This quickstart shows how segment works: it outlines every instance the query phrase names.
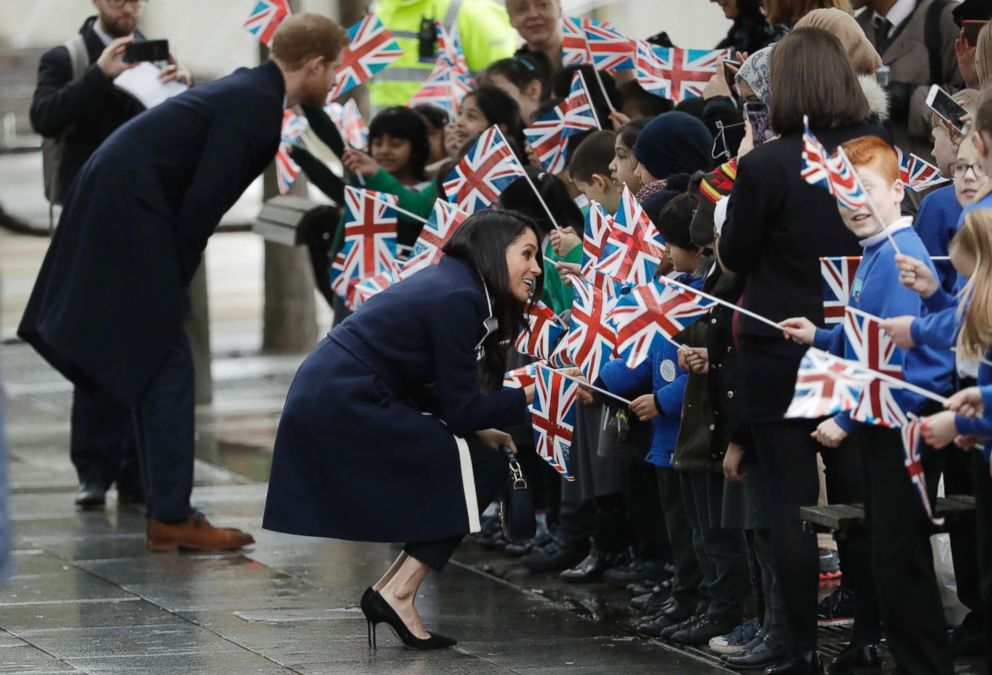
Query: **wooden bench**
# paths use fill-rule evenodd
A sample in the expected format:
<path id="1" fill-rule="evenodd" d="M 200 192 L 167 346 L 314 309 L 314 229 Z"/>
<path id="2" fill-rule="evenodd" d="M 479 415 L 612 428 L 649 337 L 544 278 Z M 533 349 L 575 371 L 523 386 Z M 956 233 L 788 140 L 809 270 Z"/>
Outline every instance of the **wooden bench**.
<path id="1" fill-rule="evenodd" d="M 800 516 L 805 530 L 816 533 L 830 533 L 836 538 L 843 538 L 849 530 L 864 527 L 864 507 L 860 504 L 834 504 L 830 505 L 804 506 L 800 508 Z M 975 511 L 975 498 L 968 495 L 952 495 L 937 499 L 936 508 L 937 514 L 945 518 L 945 524 L 957 522 L 968 513 Z"/>

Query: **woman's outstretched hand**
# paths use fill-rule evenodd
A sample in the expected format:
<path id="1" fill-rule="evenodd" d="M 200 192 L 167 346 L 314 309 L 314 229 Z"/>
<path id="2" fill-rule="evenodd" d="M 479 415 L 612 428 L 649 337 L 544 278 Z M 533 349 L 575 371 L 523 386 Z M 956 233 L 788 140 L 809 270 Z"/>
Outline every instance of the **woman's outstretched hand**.
<path id="1" fill-rule="evenodd" d="M 505 432 L 495 429 L 487 429 L 475 432 L 477 439 L 488 446 L 498 450 L 502 446 L 509 446 L 515 455 L 518 452 L 511 435 Z"/>

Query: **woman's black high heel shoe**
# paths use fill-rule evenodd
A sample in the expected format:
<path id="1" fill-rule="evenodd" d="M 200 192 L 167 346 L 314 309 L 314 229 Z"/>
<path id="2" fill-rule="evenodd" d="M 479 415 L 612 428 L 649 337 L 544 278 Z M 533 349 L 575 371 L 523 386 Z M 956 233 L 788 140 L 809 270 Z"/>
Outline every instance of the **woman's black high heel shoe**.
<path id="1" fill-rule="evenodd" d="M 405 647 L 410 649 L 427 650 L 448 648 L 457 644 L 456 640 L 443 636 L 431 633 L 429 638 L 421 639 L 414 636 L 396 612 L 380 594 L 370 588 L 362 597 L 361 608 L 367 620 L 369 647 L 376 649 L 376 628 L 379 623 L 386 623 Z"/>

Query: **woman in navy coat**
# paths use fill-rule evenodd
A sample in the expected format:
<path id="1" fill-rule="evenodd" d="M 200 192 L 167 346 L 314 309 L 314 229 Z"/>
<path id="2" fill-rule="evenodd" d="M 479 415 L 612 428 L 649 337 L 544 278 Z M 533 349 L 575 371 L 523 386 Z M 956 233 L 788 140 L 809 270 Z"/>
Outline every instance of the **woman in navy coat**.
<path id="1" fill-rule="evenodd" d="M 442 261 L 372 298 L 358 311 L 334 329 L 303 362 L 290 388 L 276 438 L 263 528 L 294 534 L 376 542 L 407 542 L 402 554 L 361 600 L 373 639 L 375 625 L 385 621 L 409 648 L 451 647 L 455 640 L 427 633 L 413 604 L 418 588 L 431 568 L 440 572 L 465 534 L 479 530 L 479 514 L 506 482 L 506 462 L 496 448 L 513 445 L 510 436 L 493 428 L 522 423 L 534 388 L 499 390 L 506 364 L 506 346 L 524 325 L 526 305 L 541 294 L 541 260 L 538 231 L 532 221 L 512 211 L 486 210 L 467 218 L 445 247 Z"/>

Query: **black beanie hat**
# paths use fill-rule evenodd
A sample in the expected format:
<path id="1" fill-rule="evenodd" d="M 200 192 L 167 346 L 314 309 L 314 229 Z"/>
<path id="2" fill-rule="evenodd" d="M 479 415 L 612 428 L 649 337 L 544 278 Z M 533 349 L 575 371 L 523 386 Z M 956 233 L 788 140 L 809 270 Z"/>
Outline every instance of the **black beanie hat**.
<path id="1" fill-rule="evenodd" d="M 656 116 L 638 135 L 633 150 L 637 159 L 656 179 L 664 179 L 673 174 L 680 173 L 691 174 L 700 170 L 706 170 L 710 167 L 713 139 L 703 122 L 689 114 L 677 111 L 673 111 Z"/>

